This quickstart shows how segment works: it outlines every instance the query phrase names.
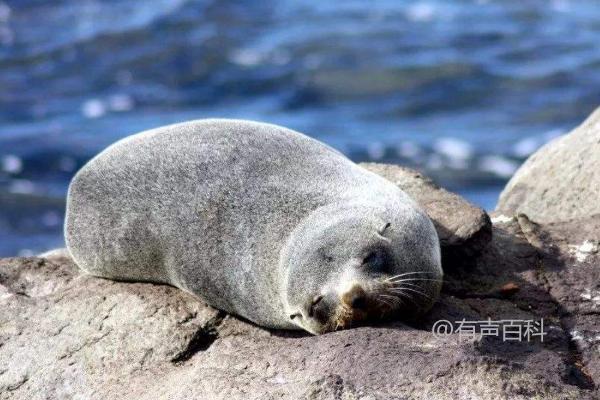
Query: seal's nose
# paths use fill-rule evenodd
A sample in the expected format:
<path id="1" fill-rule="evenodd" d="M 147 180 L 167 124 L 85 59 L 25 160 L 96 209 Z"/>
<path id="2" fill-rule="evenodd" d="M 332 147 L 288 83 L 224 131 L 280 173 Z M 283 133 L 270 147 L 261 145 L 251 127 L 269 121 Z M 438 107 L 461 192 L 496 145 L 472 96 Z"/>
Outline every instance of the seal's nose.
<path id="1" fill-rule="evenodd" d="M 334 313 L 336 305 L 335 297 L 332 295 L 318 295 L 311 299 L 307 305 L 307 313 L 309 317 L 313 318 L 321 323 L 325 324 L 330 318 Z"/>
<path id="2" fill-rule="evenodd" d="M 347 306 L 353 309 L 364 309 L 367 304 L 366 293 L 362 287 L 358 285 L 354 285 L 349 291 L 343 294 L 342 299 L 343 303 Z"/>

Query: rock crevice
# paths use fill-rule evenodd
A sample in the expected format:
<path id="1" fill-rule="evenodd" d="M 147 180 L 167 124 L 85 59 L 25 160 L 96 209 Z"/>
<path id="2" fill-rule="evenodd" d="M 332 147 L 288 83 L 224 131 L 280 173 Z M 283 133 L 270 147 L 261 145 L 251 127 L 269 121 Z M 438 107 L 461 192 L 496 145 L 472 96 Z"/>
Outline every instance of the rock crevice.
<path id="1" fill-rule="evenodd" d="M 217 339 L 219 335 L 218 329 L 227 314 L 219 310 L 216 315 L 210 319 L 193 334 L 186 346 L 183 350 L 175 355 L 170 361 L 175 364 L 184 362 L 193 357 L 196 353 L 207 350 Z"/>

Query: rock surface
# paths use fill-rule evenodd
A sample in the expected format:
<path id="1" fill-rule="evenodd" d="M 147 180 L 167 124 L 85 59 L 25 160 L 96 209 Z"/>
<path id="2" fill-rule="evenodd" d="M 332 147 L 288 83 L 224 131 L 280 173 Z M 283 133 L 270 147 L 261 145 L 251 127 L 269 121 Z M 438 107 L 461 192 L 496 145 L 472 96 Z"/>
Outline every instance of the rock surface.
<path id="1" fill-rule="evenodd" d="M 600 213 L 600 108 L 578 127 L 568 134 L 558 138 L 544 146 L 530 157 L 510 180 L 500 197 L 498 211 L 506 214 L 525 213 L 533 220 L 546 223 L 581 218 Z"/>
<path id="2" fill-rule="evenodd" d="M 578 255 L 581 243 L 598 240 L 600 219 L 580 230 L 580 221 L 540 226 L 523 217 L 496 224 L 492 243 L 477 258 L 453 267 L 447 275 L 440 303 L 422 320 L 341 331 L 314 337 L 298 332 L 268 331 L 214 310 L 178 289 L 154 284 L 114 282 L 82 275 L 69 259 L 59 255 L 46 258 L 14 258 L 0 260 L 0 399 L 90 398 L 183 399 L 193 398 L 238 399 L 489 399 L 508 398 L 581 399 L 598 397 L 596 382 L 600 382 L 600 269 L 600 253 L 591 251 Z M 430 332 L 436 320 L 446 319 L 457 328 L 457 322 L 489 319 L 544 320 L 545 341 L 503 341 L 501 337 L 489 336 L 473 339 L 455 334 L 439 337 Z"/>
<path id="3" fill-rule="evenodd" d="M 459 196 L 441 188 L 434 183 L 429 178 L 414 170 L 394 165 L 371 163 L 361 163 L 360 166 L 385 178 L 394 183 L 412 197 L 425 211 L 433 221 L 439 236 L 442 247 L 443 262 L 448 265 L 452 261 L 478 254 L 491 241 L 492 227 L 488 214 L 480 208 L 476 207 Z"/>

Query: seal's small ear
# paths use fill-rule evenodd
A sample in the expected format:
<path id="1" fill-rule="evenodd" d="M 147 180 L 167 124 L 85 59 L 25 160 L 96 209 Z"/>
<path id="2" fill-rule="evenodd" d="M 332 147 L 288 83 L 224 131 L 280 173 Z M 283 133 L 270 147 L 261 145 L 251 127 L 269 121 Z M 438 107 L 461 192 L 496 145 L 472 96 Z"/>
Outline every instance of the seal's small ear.
<path id="1" fill-rule="evenodd" d="M 389 222 L 387 222 L 383 227 L 378 230 L 378 234 L 382 236 L 384 235 L 386 230 L 391 226 L 391 223 Z"/>

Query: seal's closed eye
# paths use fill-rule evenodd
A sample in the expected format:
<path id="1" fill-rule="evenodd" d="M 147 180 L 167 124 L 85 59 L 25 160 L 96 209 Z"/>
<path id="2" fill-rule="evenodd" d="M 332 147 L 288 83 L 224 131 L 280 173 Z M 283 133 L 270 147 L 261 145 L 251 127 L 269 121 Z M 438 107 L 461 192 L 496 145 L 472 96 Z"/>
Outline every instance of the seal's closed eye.
<path id="1" fill-rule="evenodd" d="M 372 251 L 374 252 L 370 252 L 363 260 L 363 264 L 374 264 L 380 262 L 381 256 L 380 258 L 380 254 L 376 251 Z"/>
<path id="2" fill-rule="evenodd" d="M 385 269 L 386 259 L 384 252 L 380 250 L 373 250 L 363 259 L 362 264 L 367 269 L 374 271 L 381 272 Z"/>

